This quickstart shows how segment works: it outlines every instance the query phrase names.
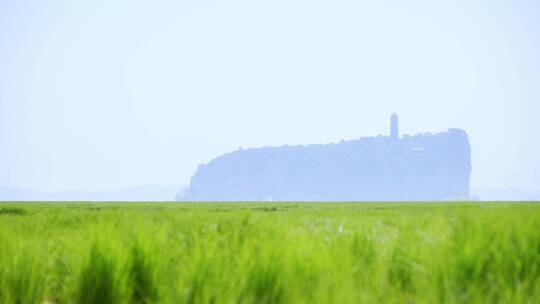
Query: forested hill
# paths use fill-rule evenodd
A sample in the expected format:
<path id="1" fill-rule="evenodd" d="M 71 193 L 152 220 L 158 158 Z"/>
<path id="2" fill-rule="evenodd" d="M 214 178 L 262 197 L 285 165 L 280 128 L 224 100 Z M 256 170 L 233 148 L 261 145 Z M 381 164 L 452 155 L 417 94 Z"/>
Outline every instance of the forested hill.
<path id="1" fill-rule="evenodd" d="M 221 156 L 204 165 L 200 165 L 184 195 L 184 200 L 197 201 L 217 200 L 222 201 L 234 200 L 249 201 L 273 200 L 310 201 L 379 201 L 406 200 L 439 200 L 468 198 L 469 192 L 469 181 L 471 170 L 471 154 L 469 140 L 465 131 L 458 129 L 451 129 L 446 132 L 436 134 L 426 133 L 394 139 L 385 136 L 369 137 L 333 144 L 298 146 L 268 147 L 235 151 Z"/>

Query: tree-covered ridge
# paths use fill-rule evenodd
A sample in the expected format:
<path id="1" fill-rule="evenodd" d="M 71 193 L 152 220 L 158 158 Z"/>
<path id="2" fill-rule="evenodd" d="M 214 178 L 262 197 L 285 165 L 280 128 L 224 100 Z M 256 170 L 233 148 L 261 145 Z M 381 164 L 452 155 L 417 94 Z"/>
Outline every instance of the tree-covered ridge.
<path id="1" fill-rule="evenodd" d="M 469 194 L 469 181 L 471 170 L 470 144 L 466 132 L 459 129 L 451 129 L 446 132 L 435 134 L 427 133 L 393 139 L 385 136 L 369 137 L 332 144 L 324 144 L 275 147 L 268 147 L 240 150 L 223 155 L 200 167 L 191 179 L 191 183 L 184 196 L 184 200 L 440 200 L 466 198 Z"/>

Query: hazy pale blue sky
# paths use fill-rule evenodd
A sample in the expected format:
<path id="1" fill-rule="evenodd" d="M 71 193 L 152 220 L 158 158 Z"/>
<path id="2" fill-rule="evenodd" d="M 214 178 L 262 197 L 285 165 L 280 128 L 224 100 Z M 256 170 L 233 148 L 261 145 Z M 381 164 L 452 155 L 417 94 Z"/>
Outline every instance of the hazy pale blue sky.
<path id="1" fill-rule="evenodd" d="M 497 1 L 313 1 L 283 0 L 261 1 L 151 1 L 71 0 L 29 1 L 1 0 L 0 5 L 0 185 L 47 190 L 82 189 L 86 190 L 113 189 L 150 184 L 187 184 L 197 165 L 239 147 L 292 144 L 324 143 L 388 133 L 389 113 L 400 113 L 402 133 L 435 132 L 457 127 L 469 132 L 473 154 L 472 186 L 540 188 L 540 3 L 536 0 Z"/>

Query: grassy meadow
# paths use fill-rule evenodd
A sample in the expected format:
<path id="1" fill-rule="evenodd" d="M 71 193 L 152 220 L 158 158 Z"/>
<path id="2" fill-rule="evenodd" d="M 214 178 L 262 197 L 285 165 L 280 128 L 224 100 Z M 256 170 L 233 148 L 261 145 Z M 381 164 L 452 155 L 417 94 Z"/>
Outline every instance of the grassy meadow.
<path id="1" fill-rule="evenodd" d="M 534 203 L 447 203 L 0 203 L 0 303 L 323 303 L 540 303 L 540 204 Z"/>

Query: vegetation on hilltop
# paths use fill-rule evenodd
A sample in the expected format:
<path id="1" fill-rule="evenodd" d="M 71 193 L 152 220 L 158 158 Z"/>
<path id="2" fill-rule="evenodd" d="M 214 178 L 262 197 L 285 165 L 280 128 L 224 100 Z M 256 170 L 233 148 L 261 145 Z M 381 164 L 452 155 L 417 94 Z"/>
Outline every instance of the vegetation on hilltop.
<path id="1" fill-rule="evenodd" d="M 467 199 L 469 195 L 469 182 L 471 171 L 471 150 L 467 133 L 459 129 L 451 129 L 446 132 L 434 134 L 428 133 L 396 138 L 382 136 L 376 137 L 367 137 L 335 144 L 273 147 L 268 147 L 240 150 L 222 155 L 199 167 L 192 177 L 190 184 L 181 198 L 187 201 L 391 201 L 446 200 Z"/>

